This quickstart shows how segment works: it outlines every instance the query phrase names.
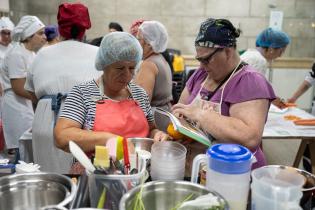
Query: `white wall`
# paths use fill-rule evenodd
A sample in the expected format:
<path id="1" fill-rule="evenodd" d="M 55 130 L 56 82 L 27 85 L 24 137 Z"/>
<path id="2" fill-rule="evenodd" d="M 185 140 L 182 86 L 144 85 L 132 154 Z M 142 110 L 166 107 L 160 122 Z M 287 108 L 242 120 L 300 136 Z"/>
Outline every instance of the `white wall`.
<path id="1" fill-rule="evenodd" d="M 273 72 L 272 80 L 272 84 L 277 96 L 286 99 L 290 97 L 291 97 L 294 92 L 304 80 L 305 76 L 309 73 L 310 69 L 274 69 Z M 304 109 L 310 112 L 313 97 L 313 93 L 314 91 L 312 86 L 311 88 L 298 99 L 297 103 L 298 107 Z"/>

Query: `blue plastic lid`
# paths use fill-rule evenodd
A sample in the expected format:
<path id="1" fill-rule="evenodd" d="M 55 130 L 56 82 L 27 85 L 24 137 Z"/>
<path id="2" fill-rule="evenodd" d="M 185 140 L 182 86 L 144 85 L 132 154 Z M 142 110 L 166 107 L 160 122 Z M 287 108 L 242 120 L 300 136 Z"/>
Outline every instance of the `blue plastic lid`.
<path id="1" fill-rule="evenodd" d="M 239 174 L 248 172 L 251 168 L 252 158 L 253 156 L 249 149 L 243 146 L 236 144 L 217 144 L 212 146 L 212 147 L 208 149 L 207 154 L 210 158 L 209 159 L 209 167 L 213 170 L 221 173 L 228 174 Z"/>

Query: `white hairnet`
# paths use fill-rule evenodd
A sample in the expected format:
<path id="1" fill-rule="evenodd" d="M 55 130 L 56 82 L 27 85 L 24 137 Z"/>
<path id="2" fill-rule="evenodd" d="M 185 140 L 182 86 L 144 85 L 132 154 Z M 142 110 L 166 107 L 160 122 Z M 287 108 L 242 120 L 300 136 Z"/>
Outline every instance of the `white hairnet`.
<path id="1" fill-rule="evenodd" d="M 20 20 L 19 22 L 13 30 L 12 36 L 12 40 L 17 42 L 22 41 L 36 33 L 37 31 L 45 27 L 45 25 L 35 16 L 23 16 Z"/>
<path id="2" fill-rule="evenodd" d="M 12 21 L 7 17 L 1 17 L 0 20 L 0 31 L 4 30 L 8 30 L 12 31 L 14 29 L 14 25 Z"/>
<path id="3" fill-rule="evenodd" d="M 150 44 L 154 52 L 157 53 L 163 52 L 166 50 L 168 39 L 168 34 L 166 29 L 164 25 L 157 21 L 145 21 L 140 25 L 139 30 L 143 35 L 143 37 L 148 44 Z"/>
<path id="4" fill-rule="evenodd" d="M 142 48 L 140 44 L 136 38 L 130 34 L 125 32 L 112 32 L 103 37 L 100 47 L 96 56 L 95 65 L 96 69 L 102 71 L 106 68 L 105 67 L 118 61 L 135 61 L 137 65 L 142 58 Z"/>

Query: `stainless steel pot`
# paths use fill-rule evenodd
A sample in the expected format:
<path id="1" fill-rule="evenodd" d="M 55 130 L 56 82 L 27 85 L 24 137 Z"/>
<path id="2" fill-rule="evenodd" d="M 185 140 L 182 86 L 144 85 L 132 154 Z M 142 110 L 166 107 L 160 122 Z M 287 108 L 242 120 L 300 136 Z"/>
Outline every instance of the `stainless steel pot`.
<path id="1" fill-rule="evenodd" d="M 190 182 L 182 181 L 155 181 L 153 182 L 149 182 L 143 185 L 142 198 L 144 205 L 146 210 L 166 210 L 174 208 L 177 204 L 182 202 L 186 198 L 193 193 L 193 198 L 210 193 L 217 197 L 221 198 L 224 206 L 224 210 L 228 210 L 229 208 L 227 203 L 223 197 L 216 192 L 207 190 L 205 187 Z M 142 186 L 139 186 L 127 192 L 122 198 L 120 202 L 119 209 L 122 210 L 133 210 L 134 200 L 135 197 L 140 190 Z"/>
<path id="2" fill-rule="evenodd" d="M 19 210 L 32 209 L 37 210 L 45 206 L 52 205 L 56 205 L 61 207 L 66 205 L 71 202 L 76 192 L 76 187 L 74 183 L 67 177 L 62 175 L 50 173 L 38 172 L 40 173 L 24 174 L 20 174 L 12 175 L 0 178 L 0 210 Z"/>

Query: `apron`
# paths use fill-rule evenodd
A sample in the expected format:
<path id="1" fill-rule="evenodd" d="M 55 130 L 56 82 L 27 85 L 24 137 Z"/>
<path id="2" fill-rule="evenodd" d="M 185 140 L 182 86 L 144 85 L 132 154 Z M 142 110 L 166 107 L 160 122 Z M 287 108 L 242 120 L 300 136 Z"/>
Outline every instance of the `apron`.
<path id="1" fill-rule="evenodd" d="M 135 100 L 131 99 L 127 99 L 120 101 L 112 100 L 104 94 L 104 88 L 103 79 L 100 79 L 99 85 L 100 95 L 104 98 L 109 98 L 104 100 L 103 99 L 96 101 L 96 110 L 93 131 L 103 131 L 112 133 L 121 136 L 125 138 L 136 137 L 147 137 L 149 134 L 149 127 L 148 122 L 141 108 Z M 128 90 L 132 99 L 132 92 L 128 87 Z"/>
<path id="2" fill-rule="evenodd" d="M 25 98 L 19 96 L 14 93 L 12 89 L 9 89 L 4 92 L 2 111 L 3 128 L 6 145 L 6 149 L 19 148 L 19 140 L 25 131 L 31 128 L 34 115 L 34 113 L 31 101 Z"/>
<path id="3" fill-rule="evenodd" d="M 215 89 L 212 95 L 213 96 L 218 89 L 222 86 L 221 98 L 219 103 L 212 102 L 210 101 L 211 97 L 203 97 L 201 96 L 201 92 L 208 78 L 208 75 L 202 84 L 196 96 L 192 102 L 191 103 L 197 106 L 205 106 L 212 107 L 214 111 L 215 111 L 221 115 L 221 104 L 222 104 L 224 88 L 228 82 L 238 70 L 242 69 L 243 66 L 247 64 L 240 62 L 236 68 L 232 71 L 232 74 L 228 76 L 227 80 L 224 81 L 221 86 L 219 84 L 219 88 Z M 186 175 L 191 173 L 192 168 L 192 162 L 195 156 L 199 154 L 205 154 L 208 148 L 205 146 L 197 142 L 191 142 L 190 144 L 186 144 L 187 151 L 186 164 Z M 263 157 L 263 153 L 258 145 L 257 149 L 250 151 L 252 152 L 254 157 Z M 257 168 L 257 167 L 262 165 L 266 165 L 266 162 L 264 158 L 260 158 L 261 162 L 259 163 L 255 162 L 255 158 L 254 160 L 254 164 L 252 165 L 252 169 Z M 215 144 L 215 142 L 212 143 Z"/>
<path id="4" fill-rule="evenodd" d="M 149 134 L 149 125 L 144 113 L 141 108 L 135 100 L 131 99 L 127 99 L 120 101 L 113 100 L 106 96 L 103 91 L 104 90 L 102 82 L 102 78 L 99 85 L 100 87 L 100 91 L 102 98 L 106 97 L 107 99 L 96 100 L 96 108 L 94 126 L 92 130 L 95 131 L 100 131 L 109 132 L 121 136 L 125 138 L 138 137 L 147 137 Z M 70 173 L 77 174 L 81 174 L 85 171 L 79 163 L 75 163 L 71 169 Z M 90 152 L 87 154 L 90 158 L 94 152 Z M 127 90 L 131 93 L 129 89 Z"/>

